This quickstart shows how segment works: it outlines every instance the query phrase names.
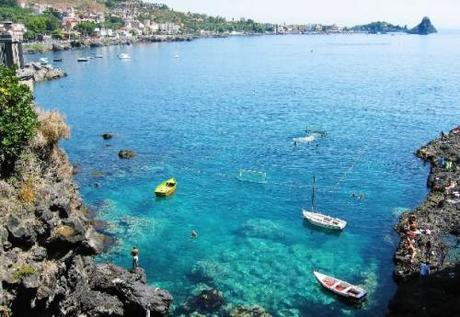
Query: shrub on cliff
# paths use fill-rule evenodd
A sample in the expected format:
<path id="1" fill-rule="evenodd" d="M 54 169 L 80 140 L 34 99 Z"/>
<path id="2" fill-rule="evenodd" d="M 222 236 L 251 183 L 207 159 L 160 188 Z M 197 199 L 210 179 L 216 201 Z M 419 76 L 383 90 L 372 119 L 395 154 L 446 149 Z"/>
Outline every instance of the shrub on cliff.
<path id="1" fill-rule="evenodd" d="M 35 136 L 38 125 L 38 120 L 37 115 L 34 110 L 32 93 L 28 87 L 20 83 L 14 69 L 10 69 L 0 66 L 0 173 L 4 174 L 9 173 L 13 163 L 21 153 L 25 145 Z"/>
<path id="2" fill-rule="evenodd" d="M 61 138 L 66 139 L 70 138 L 70 130 L 68 126 L 65 121 L 64 117 L 58 112 L 54 111 L 45 111 L 38 108 L 38 117 L 40 125 L 39 130 L 39 138 L 43 137 L 45 144 L 52 145 L 56 144 Z"/>

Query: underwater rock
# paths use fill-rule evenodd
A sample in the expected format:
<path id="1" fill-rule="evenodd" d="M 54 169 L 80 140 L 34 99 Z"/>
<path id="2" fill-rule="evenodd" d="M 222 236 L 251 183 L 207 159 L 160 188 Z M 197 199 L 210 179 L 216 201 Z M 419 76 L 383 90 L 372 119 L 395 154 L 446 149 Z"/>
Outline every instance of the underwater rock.
<path id="1" fill-rule="evenodd" d="M 272 317 L 272 315 L 268 313 L 261 307 L 256 305 L 256 306 L 251 307 L 239 306 L 235 308 L 228 311 L 226 316 L 231 317 Z"/>
<path id="2" fill-rule="evenodd" d="M 278 224 L 270 220 L 262 219 L 250 219 L 243 224 L 237 232 L 244 237 L 258 238 L 278 241 L 282 240 L 286 238 L 284 231 Z"/>
<path id="3" fill-rule="evenodd" d="M 110 133 L 104 133 L 101 135 L 104 140 L 109 140 L 113 138 L 113 135 Z"/>
<path id="4" fill-rule="evenodd" d="M 74 175 L 78 175 L 76 174 L 80 173 L 81 169 L 81 165 L 78 163 L 74 164 L 72 164 L 72 174 Z"/>
<path id="5" fill-rule="evenodd" d="M 183 313 L 188 314 L 195 312 L 200 313 L 207 314 L 215 312 L 218 312 L 224 303 L 224 298 L 223 293 L 216 289 L 202 290 L 198 295 L 188 298 L 184 304 L 178 309 L 179 313 Z"/>
<path id="6" fill-rule="evenodd" d="M 136 153 L 134 151 L 128 150 L 120 150 L 118 154 L 119 158 L 124 159 L 130 159 L 136 156 Z"/>
<path id="7" fill-rule="evenodd" d="M 190 273 L 187 274 L 187 277 L 192 281 L 196 283 L 212 283 L 217 275 L 218 276 L 221 270 L 218 263 L 210 261 L 198 261 L 193 267 Z"/>
<path id="8" fill-rule="evenodd" d="M 96 178 L 100 178 L 104 177 L 104 173 L 101 171 L 96 171 L 98 170 L 94 171 L 91 173 L 91 177 L 92 176 Z"/>

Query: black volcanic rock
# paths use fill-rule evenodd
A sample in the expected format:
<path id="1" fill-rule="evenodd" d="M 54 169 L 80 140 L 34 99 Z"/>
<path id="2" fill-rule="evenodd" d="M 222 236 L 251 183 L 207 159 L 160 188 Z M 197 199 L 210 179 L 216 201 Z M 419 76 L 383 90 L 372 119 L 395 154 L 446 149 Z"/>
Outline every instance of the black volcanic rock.
<path id="1" fill-rule="evenodd" d="M 427 35 L 432 33 L 436 33 L 437 31 L 435 27 L 432 24 L 429 18 L 428 17 L 424 17 L 419 25 L 418 25 L 412 29 L 409 30 L 408 33 L 411 34 Z"/>
<path id="2" fill-rule="evenodd" d="M 92 256 L 103 251 L 108 239 L 93 227 L 94 222 L 83 203 L 73 178 L 73 169 L 66 155 L 59 147 L 57 140 L 49 144 L 37 136 L 31 145 L 23 150 L 28 154 L 17 159 L 15 171 L 16 178 L 0 178 L 0 316 L 75 317 L 83 316 L 92 317 L 124 316 L 143 317 L 148 315 L 154 317 L 168 316 L 172 298 L 167 291 L 147 285 L 145 273 L 140 269 L 133 273 L 111 264 L 99 264 Z M 33 203 L 22 200 L 20 193 L 26 183 L 32 176 L 39 181 L 33 187 Z M 39 115 L 42 128 L 48 115 Z"/>

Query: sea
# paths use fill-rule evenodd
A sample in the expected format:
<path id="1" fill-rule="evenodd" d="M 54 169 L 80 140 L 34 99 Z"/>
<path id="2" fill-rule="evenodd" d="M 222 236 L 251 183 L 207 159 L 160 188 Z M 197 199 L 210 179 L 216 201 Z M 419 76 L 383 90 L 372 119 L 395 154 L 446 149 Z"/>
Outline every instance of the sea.
<path id="1" fill-rule="evenodd" d="M 102 229 L 114 242 L 97 261 L 110 261 L 128 269 L 132 266 L 130 251 L 134 245 L 140 249 L 140 265 L 146 271 L 150 285 L 167 289 L 173 296 L 175 308 L 204 289 L 216 288 L 222 292 L 228 307 L 259 305 L 274 316 L 383 316 L 396 289 L 392 276 L 394 251 L 400 240 L 393 229 L 401 212 L 415 207 L 426 197 L 429 166 L 414 156 L 415 150 L 460 123 L 460 33 L 446 31 L 427 36 L 387 34 L 253 36 L 195 40 L 191 42 L 145 43 L 29 55 L 25 58 L 30 61 L 45 57 L 53 64 L 64 69 L 69 75 L 62 79 L 36 84 L 34 94 L 38 106 L 64 114 L 71 128 L 71 139 L 61 142 L 72 163 L 78 166 L 77 182 L 85 203 L 103 223 Z M 368 292 L 368 300 L 359 306 L 349 305 L 323 289 L 312 275 L 314 269 L 364 287 Z M 349 223 L 343 232 L 332 232 L 314 227 L 302 218 L 302 208 L 312 209 L 345 220 Z M 168 198 L 155 198 L 155 186 L 172 177 L 177 180 L 177 192 Z M 119 159 L 118 152 L 123 149 L 135 150 L 136 156 L 129 160 Z M 120 53 L 129 53 L 130 60 L 118 59 Z M 102 133 L 113 133 L 113 139 L 103 140 Z M 312 186 L 315 177 L 315 201 L 312 207 Z M 77 58 L 103 56 L 78 63 Z M 198 234 L 197 239 L 190 236 L 194 229 Z M 54 58 L 63 58 L 62 62 L 52 62 Z"/>

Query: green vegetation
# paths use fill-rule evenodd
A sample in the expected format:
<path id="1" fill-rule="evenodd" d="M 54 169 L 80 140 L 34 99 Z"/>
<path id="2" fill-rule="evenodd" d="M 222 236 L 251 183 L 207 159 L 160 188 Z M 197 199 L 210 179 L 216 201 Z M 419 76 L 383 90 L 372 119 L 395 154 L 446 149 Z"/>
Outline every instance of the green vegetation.
<path id="1" fill-rule="evenodd" d="M 45 44 L 37 42 L 32 42 L 30 43 L 25 43 L 24 46 L 23 46 L 26 51 L 31 52 L 40 52 L 38 53 L 44 52 L 48 50 L 48 46 Z"/>
<path id="2" fill-rule="evenodd" d="M 360 25 L 352 27 L 351 30 L 355 31 L 364 32 L 375 34 L 379 33 L 398 32 L 406 32 L 407 30 L 407 26 L 402 27 L 398 25 L 394 25 L 390 23 L 386 22 L 382 22 L 378 21 L 380 22 L 374 22 L 364 25 Z"/>
<path id="3" fill-rule="evenodd" d="M 10 69 L 0 66 L 0 173 L 9 174 L 14 163 L 21 153 L 25 145 L 35 136 L 38 125 L 38 119 L 32 102 L 33 98 L 31 91 L 27 86 L 20 83 L 18 78 L 15 73 L 15 69 Z"/>
<path id="4" fill-rule="evenodd" d="M 33 14 L 32 10 L 22 8 L 15 6 L 0 5 L 0 20 L 8 20 L 17 23 L 22 23 L 26 26 L 27 30 L 26 34 L 24 35 L 26 39 L 36 39 L 40 36 L 46 34 L 56 34 L 60 32 L 61 22 L 58 17 L 56 11 L 52 10 L 45 11 L 43 14 L 37 15 Z M 0 0 L 1 2 L 6 0 Z"/>
<path id="5" fill-rule="evenodd" d="M 28 264 L 23 264 L 19 266 L 18 266 L 13 274 L 14 279 L 18 280 L 26 276 L 34 274 L 36 271 L 36 269 L 32 266 Z"/>
<path id="6" fill-rule="evenodd" d="M 82 21 L 75 27 L 78 32 L 85 36 L 92 35 L 95 31 L 96 27 L 98 26 L 96 23 L 88 21 Z"/>
<path id="7" fill-rule="evenodd" d="M 0 0 L 0 6 L 9 6 L 13 7 L 17 6 L 16 1 L 17 0 Z"/>
<path id="8" fill-rule="evenodd" d="M 152 18 L 152 20 L 158 23 L 174 23 L 182 26 L 185 33 L 196 33 L 202 30 L 222 33 L 235 31 L 238 32 L 261 33 L 268 31 L 273 31 L 272 27 L 269 25 L 256 22 L 250 19 L 242 19 L 234 21 L 228 21 L 222 17 L 218 17 L 208 16 L 204 14 L 187 13 L 179 12 L 173 10 L 164 5 L 157 5 L 144 12 L 150 12 L 150 17 L 148 14 L 144 14 L 143 18 Z"/>
<path id="9" fill-rule="evenodd" d="M 102 27 L 109 29 L 115 30 L 119 29 L 124 26 L 124 22 L 122 18 L 117 17 L 115 16 L 109 15 L 105 17 L 105 21 L 102 23 L 101 24 Z"/>

